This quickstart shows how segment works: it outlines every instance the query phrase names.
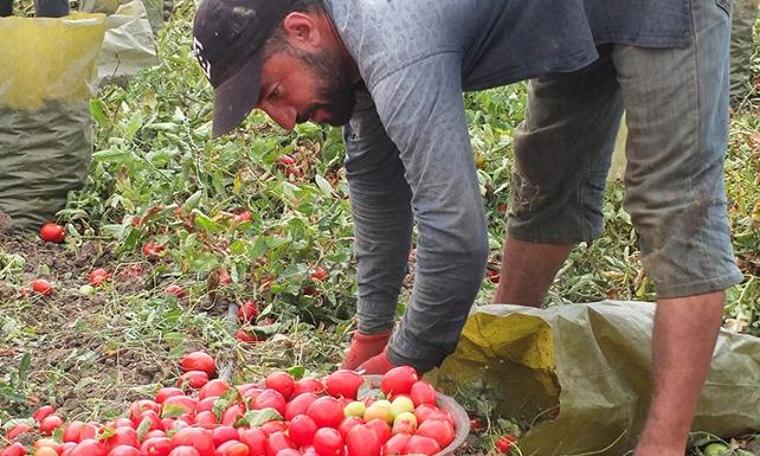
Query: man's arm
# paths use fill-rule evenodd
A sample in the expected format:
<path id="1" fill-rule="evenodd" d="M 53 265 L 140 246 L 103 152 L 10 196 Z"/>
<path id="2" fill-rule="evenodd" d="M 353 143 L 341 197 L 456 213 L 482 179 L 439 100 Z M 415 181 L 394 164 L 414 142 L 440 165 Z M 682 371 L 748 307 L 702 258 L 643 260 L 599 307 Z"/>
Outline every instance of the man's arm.
<path id="1" fill-rule="evenodd" d="M 461 83 L 461 54 L 454 52 L 443 52 L 422 59 L 373 83 L 370 90 L 386 132 L 397 147 L 404 166 L 406 180 L 412 193 L 411 205 L 418 228 L 417 256 L 413 294 L 404 318 L 389 347 L 388 357 L 393 364 L 410 364 L 423 372 L 435 367 L 455 349 L 462 328 L 482 281 L 488 250 L 486 222 L 476 174 L 466 122 Z"/>

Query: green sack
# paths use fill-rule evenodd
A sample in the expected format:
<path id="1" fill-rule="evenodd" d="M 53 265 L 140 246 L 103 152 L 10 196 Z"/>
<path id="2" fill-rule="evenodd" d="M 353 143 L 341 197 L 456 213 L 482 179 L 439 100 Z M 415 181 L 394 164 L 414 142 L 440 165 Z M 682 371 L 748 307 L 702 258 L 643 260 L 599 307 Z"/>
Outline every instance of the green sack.
<path id="1" fill-rule="evenodd" d="M 28 18 L 16 17 L 0 18 L 0 43 L 14 43 L 8 46 L 0 46 L 0 68 L 4 68 L 0 87 L 0 211 L 11 217 L 13 229 L 37 229 L 41 223 L 54 217 L 55 213 L 65 206 L 68 192 L 79 187 L 87 173 L 91 151 L 89 102 L 96 75 L 96 63 L 105 28 L 105 16 L 77 13 L 61 18 Z"/>
<path id="2" fill-rule="evenodd" d="M 519 445 L 523 455 L 568 455 L 586 453 L 597 455 L 619 456 L 634 448 L 646 417 L 651 389 L 651 338 L 655 305 L 651 303 L 605 301 L 591 304 L 565 305 L 542 309 L 503 305 L 481 306 L 468 318 L 456 351 L 444 361 L 441 368 L 427 376 L 445 391 L 466 399 L 485 396 L 496 405 L 495 414 L 534 426 L 520 438 Z M 760 429 L 760 339 L 722 330 L 717 344 L 711 370 L 702 393 L 692 429 L 726 437 Z"/>

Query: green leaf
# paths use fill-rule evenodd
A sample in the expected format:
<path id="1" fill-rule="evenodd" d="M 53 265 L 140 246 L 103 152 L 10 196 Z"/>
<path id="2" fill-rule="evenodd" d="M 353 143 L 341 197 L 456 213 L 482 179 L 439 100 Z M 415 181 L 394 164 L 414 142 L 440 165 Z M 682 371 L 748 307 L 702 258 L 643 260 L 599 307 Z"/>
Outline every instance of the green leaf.
<path id="1" fill-rule="evenodd" d="M 142 441 L 144 436 L 149 432 L 152 425 L 152 421 L 148 417 L 144 417 L 141 421 L 137 429 L 137 433 L 138 441 Z"/>
<path id="2" fill-rule="evenodd" d="M 323 193 L 327 196 L 331 196 L 333 192 L 333 189 L 329 182 L 325 178 L 318 174 L 315 177 L 315 181 L 317 185 Z"/>
<path id="3" fill-rule="evenodd" d="M 26 382 L 28 376 L 30 372 L 31 364 L 31 353 L 25 353 L 20 363 L 18 370 L 18 377 L 19 385 Z"/>
<path id="4" fill-rule="evenodd" d="M 193 213 L 195 214 L 195 224 L 205 231 L 208 232 L 215 232 L 219 229 L 219 225 L 210 218 L 204 213 L 197 209 L 193 209 Z"/>
<path id="5" fill-rule="evenodd" d="M 265 409 L 249 411 L 235 423 L 235 427 L 245 426 L 254 427 L 260 426 L 271 421 L 279 421 L 284 419 L 275 409 L 269 408 L 265 408 Z"/>
<path id="6" fill-rule="evenodd" d="M 183 206 L 183 209 L 188 212 L 191 211 L 197 207 L 202 197 L 205 192 L 203 190 L 199 190 L 193 194 L 189 197 L 188 197 Z"/>
<path id="7" fill-rule="evenodd" d="M 127 160 L 131 155 L 131 153 L 127 151 L 121 150 L 117 148 L 112 148 L 93 153 L 91 158 L 95 161 L 100 162 L 123 162 Z"/>
<path id="8" fill-rule="evenodd" d="M 295 366 L 293 367 L 292 367 L 287 371 L 289 375 L 291 375 L 294 379 L 299 380 L 302 378 L 305 373 L 305 368 L 302 366 Z"/>
<path id="9" fill-rule="evenodd" d="M 92 117 L 96 123 L 98 127 L 103 127 L 107 125 L 108 121 L 105 112 L 105 105 L 100 99 L 96 98 L 91 98 L 89 103 L 90 113 Z"/>
<path id="10" fill-rule="evenodd" d="M 171 404 L 167 404 L 162 407 L 161 418 L 169 418 L 181 416 L 186 413 L 186 409 L 182 406 Z"/>

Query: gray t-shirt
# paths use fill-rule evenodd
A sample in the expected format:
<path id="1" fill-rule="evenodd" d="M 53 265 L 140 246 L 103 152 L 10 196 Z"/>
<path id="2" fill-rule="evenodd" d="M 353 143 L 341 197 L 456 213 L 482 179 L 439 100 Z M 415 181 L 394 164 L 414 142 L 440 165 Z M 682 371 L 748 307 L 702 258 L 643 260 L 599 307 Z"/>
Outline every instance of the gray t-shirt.
<path id="1" fill-rule="evenodd" d="M 466 123 L 462 92 L 498 86 L 550 72 L 566 72 L 580 69 L 598 58 L 596 47 L 609 42 L 649 47 L 685 47 L 691 39 L 690 13 L 684 0 L 325 0 L 325 5 L 347 49 L 356 62 L 366 88 L 357 91 L 358 103 L 352 120 L 345 126 L 346 166 L 356 230 L 357 277 L 359 288 L 359 330 L 369 331 L 388 325 L 384 320 L 392 317 L 404 273 L 413 217 L 419 229 L 414 295 L 393 345 L 407 347 L 405 356 L 436 364 L 435 356 L 451 351 L 482 280 L 487 252 L 487 230 Z"/>

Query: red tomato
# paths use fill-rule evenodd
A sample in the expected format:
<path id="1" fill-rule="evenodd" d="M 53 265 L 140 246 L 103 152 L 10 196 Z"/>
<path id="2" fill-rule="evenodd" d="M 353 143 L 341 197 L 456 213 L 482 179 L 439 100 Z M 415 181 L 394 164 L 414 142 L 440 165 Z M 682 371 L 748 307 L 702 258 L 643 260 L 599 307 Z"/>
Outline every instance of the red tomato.
<path id="1" fill-rule="evenodd" d="M 234 425 L 238 420 L 244 416 L 245 411 L 244 407 L 240 404 L 233 404 L 225 410 L 222 419 L 221 423 L 224 425 Z"/>
<path id="2" fill-rule="evenodd" d="M 40 433 L 43 435 L 51 435 L 59 427 L 63 424 L 62 418 L 56 415 L 51 415 L 41 420 L 39 427 Z"/>
<path id="3" fill-rule="evenodd" d="M 144 440 L 140 447 L 141 452 L 146 456 L 168 456 L 172 448 L 171 439 L 164 437 L 151 437 Z"/>
<path id="4" fill-rule="evenodd" d="M 165 248 L 164 246 L 158 243 L 151 242 L 147 242 L 143 247 L 143 252 L 145 256 L 152 259 L 157 258 L 164 252 Z"/>
<path id="5" fill-rule="evenodd" d="M 215 452 L 215 456 L 248 456 L 250 453 L 248 446 L 238 441 L 234 440 L 229 441 L 225 442 L 218 447 Z"/>
<path id="6" fill-rule="evenodd" d="M 250 322 L 255 319 L 258 315 L 258 307 L 255 301 L 247 300 L 238 308 L 237 316 L 240 321 L 246 323 Z"/>
<path id="7" fill-rule="evenodd" d="M 366 425 L 375 432 L 380 446 L 382 446 L 392 435 L 392 430 L 388 423 L 382 419 L 376 418 L 368 421 Z"/>
<path id="8" fill-rule="evenodd" d="M 132 421 L 128 418 L 121 417 L 115 419 L 112 426 L 113 428 L 124 427 L 130 427 L 134 428 L 135 427 Z"/>
<path id="9" fill-rule="evenodd" d="M 53 286 L 48 280 L 44 279 L 37 279 L 32 282 L 32 289 L 34 292 L 43 296 L 48 296 L 52 295 L 53 291 Z"/>
<path id="10" fill-rule="evenodd" d="M 290 420 L 297 415 L 305 414 L 309 406 L 313 402 L 317 399 L 317 395 L 309 392 L 310 393 L 305 393 L 299 394 L 286 404 L 284 417 L 288 420 Z"/>
<path id="11" fill-rule="evenodd" d="M 410 391 L 413 384 L 419 380 L 419 376 L 414 368 L 410 366 L 400 366 L 391 369 L 382 376 L 381 383 L 381 390 L 387 395 L 391 396 L 399 394 L 408 394 Z"/>
<path id="12" fill-rule="evenodd" d="M 105 444 L 112 449 L 120 445 L 127 445 L 133 447 L 139 447 L 137 432 L 133 427 L 119 427 L 114 430 L 112 435 L 105 440 Z"/>
<path id="13" fill-rule="evenodd" d="M 57 452 L 60 452 L 61 445 L 52 438 L 43 438 L 34 442 L 33 446 L 35 449 L 39 449 L 45 447 L 53 449 Z"/>
<path id="14" fill-rule="evenodd" d="M 198 403 L 195 409 L 196 413 L 207 411 L 213 411 L 213 407 L 215 404 L 218 397 L 213 396 L 211 397 L 207 397 L 200 401 Z"/>
<path id="15" fill-rule="evenodd" d="M 323 281 L 327 276 L 327 272 L 324 268 L 317 266 L 312 271 L 310 276 L 311 280 L 316 281 Z"/>
<path id="16" fill-rule="evenodd" d="M 414 408 L 414 413 L 417 418 L 419 424 L 425 421 L 431 414 L 439 412 L 438 406 L 427 404 L 422 404 Z"/>
<path id="17" fill-rule="evenodd" d="M 33 413 L 32 418 L 38 423 L 48 416 L 49 416 L 57 410 L 53 406 L 47 405 L 39 408 Z"/>
<path id="18" fill-rule="evenodd" d="M 189 446 L 194 448 L 199 452 L 201 456 L 212 456 L 214 453 L 214 445 L 212 432 L 206 429 L 194 427 L 185 427 L 176 432 L 171 438 L 171 442 L 174 447 L 185 446 Z"/>
<path id="19" fill-rule="evenodd" d="M 166 410 L 178 408 L 184 409 L 185 413 L 190 414 L 194 413 L 198 403 L 196 399 L 188 396 L 174 396 L 166 399 L 160 408 L 163 414 Z"/>
<path id="20" fill-rule="evenodd" d="M 287 433 L 289 426 L 288 422 L 277 420 L 273 420 L 275 421 L 270 421 L 265 423 L 260 426 L 261 430 L 267 435 L 271 435 L 272 433 L 279 432 Z"/>
<path id="21" fill-rule="evenodd" d="M 176 284 L 171 284 L 166 287 L 165 292 L 167 294 L 173 295 L 174 296 L 179 299 L 182 299 L 186 294 L 184 288 Z"/>
<path id="22" fill-rule="evenodd" d="M 265 382 L 265 387 L 278 391 L 287 401 L 292 396 L 295 384 L 294 380 L 287 372 L 273 372 L 266 377 Z"/>
<path id="23" fill-rule="evenodd" d="M 26 455 L 26 450 L 24 446 L 20 443 L 16 442 L 5 448 L 0 452 L 0 456 L 22 456 Z"/>
<path id="24" fill-rule="evenodd" d="M 70 456 L 103 456 L 107 455 L 105 446 L 100 442 L 94 439 L 84 439 L 74 447 L 71 451 Z"/>
<path id="25" fill-rule="evenodd" d="M 369 425 L 358 425 L 349 430 L 345 443 L 348 449 L 348 456 L 380 456 L 381 445 L 375 432 Z"/>
<path id="26" fill-rule="evenodd" d="M 328 394 L 335 397 L 343 397 L 351 399 L 356 399 L 360 386 L 365 382 L 362 376 L 354 371 L 342 369 L 334 372 L 328 375 L 325 382 Z"/>
<path id="27" fill-rule="evenodd" d="M 456 433 L 451 423 L 445 420 L 429 419 L 419 425 L 415 435 L 429 437 L 434 439 L 439 444 L 441 448 L 446 448 L 454 439 Z"/>
<path id="28" fill-rule="evenodd" d="M 155 402 L 159 404 L 163 404 L 163 403 L 167 398 L 175 396 L 184 396 L 185 394 L 181 389 L 174 387 L 164 387 L 159 390 L 156 394 L 155 398 Z"/>
<path id="29" fill-rule="evenodd" d="M 148 410 L 134 420 L 133 419 L 133 424 L 135 424 L 135 427 L 139 426 L 143 421 L 147 419 L 151 424 L 149 428 L 150 431 L 162 429 L 161 419 L 158 414 L 154 411 Z"/>
<path id="30" fill-rule="evenodd" d="M 310 445 L 318 428 L 315 422 L 309 416 L 301 414 L 294 417 L 290 420 L 289 431 L 289 435 L 294 444 L 300 447 Z"/>
<path id="31" fill-rule="evenodd" d="M 272 408 L 278 411 L 283 417 L 285 413 L 286 400 L 281 393 L 273 389 L 265 389 L 255 399 L 253 408 L 259 410 L 266 408 Z"/>
<path id="32" fill-rule="evenodd" d="M 337 429 L 340 433 L 342 438 L 345 440 L 350 429 L 358 425 L 362 425 L 366 422 L 361 418 L 353 416 L 352 417 L 348 417 L 343 420 Z"/>
<path id="33" fill-rule="evenodd" d="M 187 371 L 178 379 L 177 384 L 180 388 L 184 386 L 193 389 L 197 389 L 201 388 L 206 385 L 209 381 L 209 377 L 207 373 L 203 371 Z"/>
<path id="34" fill-rule="evenodd" d="M 295 448 L 294 444 L 290 440 L 285 433 L 281 432 L 276 432 L 271 434 L 267 438 L 267 455 L 271 456 L 275 456 L 279 451 L 290 448 L 293 449 Z"/>
<path id="35" fill-rule="evenodd" d="M 143 441 L 144 441 L 151 438 L 161 438 L 166 437 L 166 433 L 162 430 L 155 429 L 157 430 L 148 431 L 143 437 Z"/>
<path id="36" fill-rule="evenodd" d="M 514 435 L 506 435 L 502 436 L 496 441 L 494 445 L 498 452 L 503 453 L 509 453 L 515 446 L 516 441 L 517 443 L 517 439 Z"/>
<path id="37" fill-rule="evenodd" d="M 130 405 L 130 419 L 132 419 L 133 423 L 146 411 L 153 411 L 157 413 L 161 411 L 161 406 L 155 402 L 151 400 L 137 400 Z M 139 421 L 137 423 L 139 426 Z"/>
<path id="38" fill-rule="evenodd" d="M 214 429 L 218 424 L 216 415 L 211 411 L 201 411 L 196 414 L 194 420 L 195 424 L 207 429 Z"/>
<path id="39" fill-rule="evenodd" d="M 429 437 L 416 435 L 412 435 L 409 439 L 406 448 L 407 454 L 434 455 L 437 454 L 441 451 L 441 448 L 435 440 Z"/>
<path id="40" fill-rule="evenodd" d="M 382 449 L 382 454 L 390 456 L 395 455 L 400 455 L 407 454 L 407 446 L 411 436 L 409 434 L 401 433 L 393 436 L 386 442 Z"/>
<path id="41" fill-rule="evenodd" d="M 16 425 L 9 430 L 6 435 L 6 438 L 11 441 L 15 440 L 19 435 L 32 431 L 33 427 L 27 424 L 20 423 Z"/>
<path id="42" fill-rule="evenodd" d="M 277 452 L 276 456 L 302 456 L 302 453 L 296 449 L 285 448 Z"/>
<path id="43" fill-rule="evenodd" d="M 206 372 L 211 377 L 213 377 L 217 368 L 215 360 L 205 352 L 197 351 L 196 352 L 188 353 L 182 358 L 181 363 L 182 370 L 185 372 L 197 370 Z"/>
<path id="44" fill-rule="evenodd" d="M 234 216 L 234 220 L 239 223 L 241 223 L 251 221 L 252 217 L 252 214 L 248 211 L 242 211 Z"/>
<path id="45" fill-rule="evenodd" d="M 343 451 L 344 443 L 343 439 L 338 431 L 332 428 L 324 427 L 316 431 L 313 440 L 313 447 L 320 456 L 340 456 Z"/>
<path id="46" fill-rule="evenodd" d="M 143 456 L 139 449 L 132 446 L 126 445 L 118 445 L 109 451 L 107 455 L 110 456 Z"/>
<path id="47" fill-rule="evenodd" d="M 255 333 L 241 329 L 240 329 L 234 334 L 237 340 L 243 343 L 254 343 L 259 342 L 259 339 Z"/>
<path id="48" fill-rule="evenodd" d="M 240 437 L 237 429 L 234 428 L 234 427 L 222 425 L 217 427 L 212 430 L 212 436 L 215 446 L 219 446 L 223 443 L 230 441 L 239 441 Z"/>
<path id="49" fill-rule="evenodd" d="M 267 446 L 267 436 L 258 428 L 239 428 L 238 431 L 240 437 L 240 441 L 249 447 L 251 456 L 262 456 L 266 454 Z"/>
<path id="50" fill-rule="evenodd" d="M 412 386 L 409 395 L 416 407 L 422 404 L 427 404 L 436 405 L 437 397 L 436 391 L 429 383 L 422 381 L 417 381 Z"/>
<path id="51" fill-rule="evenodd" d="M 202 456 L 198 450 L 191 446 L 187 446 L 183 445 L 184 446 L 178 446 L 171 450 L 168 456 Z"/>
<path id="52" fill-rule="evenodd" d="M 88 281 L 91 286 L 97 287 L 108 281 L 110 277 L 110 275 L 108 271 L 102 268 L 99 268 L 92 271 L 88 274 Z"/>
<path id="53" fill-rule="evenodd" d="M 344 418 L 343 408 L 339 400 L 328 396 L 321 397 L 312 402 L 307 409 L 306 414 L 308 415 L 314 420 L 318 427 L 327 427 L 336 428 L 340 425 Z"/>
<path id="54" fill-rule="evenodd" d="M 307 377 L 299 380 L 295 383 L 294 391 L 293 395 L 296 396 L 302 393 L 306 392 L 310 392 L 319 394 L 325 391 L 325 386 L 321 380 L 311 377 Z"/>
<path id="55" fill-rule="evenodd" d="M 57 224 L 53 223 L 46 223 L 41 227 L 39 235 L 41 239 L 47 242 L 58 243 L 62 243 L 65 238 L 65 231 L 63 227 Z"/>

